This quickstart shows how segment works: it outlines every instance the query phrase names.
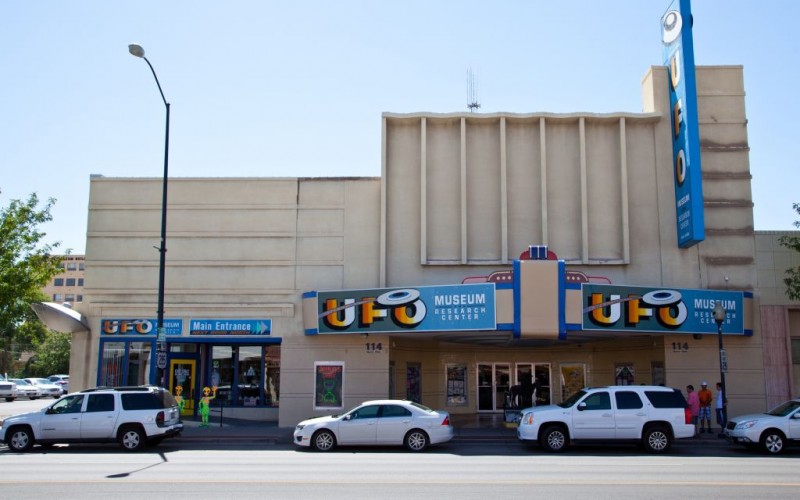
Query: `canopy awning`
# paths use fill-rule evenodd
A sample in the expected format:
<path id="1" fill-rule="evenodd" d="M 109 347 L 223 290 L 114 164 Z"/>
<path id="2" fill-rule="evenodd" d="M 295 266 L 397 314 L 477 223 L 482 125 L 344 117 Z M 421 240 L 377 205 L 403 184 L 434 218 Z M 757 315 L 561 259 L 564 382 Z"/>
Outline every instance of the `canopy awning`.
<path id="1" fill-rule="evenodd" d="M 41 321 L 50 329 L 62 332 L 71 333 L 81 332 L 90 330 L 87 318 L 78 312 L 61 304 L 50 302 L 44 302 L 42 303 L 32 303 L 31 307 Z"/>

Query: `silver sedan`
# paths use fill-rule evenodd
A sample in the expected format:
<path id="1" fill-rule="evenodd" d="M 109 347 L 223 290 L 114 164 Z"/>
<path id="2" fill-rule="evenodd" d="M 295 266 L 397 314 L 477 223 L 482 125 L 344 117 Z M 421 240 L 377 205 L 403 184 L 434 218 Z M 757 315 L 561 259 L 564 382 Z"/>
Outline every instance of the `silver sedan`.
<path id="1" fill-rule="evenodd" d="M 325 416 L 304 420 L 297 425 L 294 434 L 294 443 L 300 446 L 310 446 L 319 451 L 328 451 L 339 445 L 403 445 L 411 451 L 423 451 L 428 445 L 446 442 L 453 438 L 454 432 L 448 412 L 434 410 L 414 402 L 398 400 L 376 400 L 366 402 L 341 415 Z"/>

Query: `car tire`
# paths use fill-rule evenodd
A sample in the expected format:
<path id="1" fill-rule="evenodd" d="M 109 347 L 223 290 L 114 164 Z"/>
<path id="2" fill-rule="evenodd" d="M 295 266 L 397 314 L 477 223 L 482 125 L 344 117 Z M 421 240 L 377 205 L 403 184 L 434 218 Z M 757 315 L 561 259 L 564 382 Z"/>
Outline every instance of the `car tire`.
<path id="1" fill-rule="evenodd" d="M 315 450 L 323 452 L 333 450 L 336 446 L 336 439 L 333 433 L 328 430 L 324 429 L 316 432 L 313 436 L 311 441 L 312 445 Z"/>
<path id="2" fill-rule="evenodd" d="M 34 436 L 32 431 L 29 427 L 23 426 L 18 427 L 13 427 L 9 429 L 6 435 L 6 444 L 8 445 L 9 449 L 15 452 L 20 453 L 30 450 L 34 443 Z"/>
<path id="3" fill-rule="evenodd" d="M 786 438 L 780 431 L 773 429 L 769 429 L 763 433 L 762 433 L 760 441 L 761 449 L 768 454 L 778 454 L 782 453 L 786 445 Z"/>
<path id="4" fill-rule="evenodd" d="M 415 429 L 406 434 L 404 441 L 404 445 L 409 451 L 420 452 L 426 449 L 429 443 L 429 439 L 427 435 L 423 430 Z"/>
<path id="5" fill-rule="evenodd" d="M 5 398 L 6 402 L 13 402 L 15 399 L 15 397 L 7 397 Z"/>
<path id="6" fill-rule="evenodd" d="M 670 432 L 666 427 L 659 425 L 646 428 L 642 437 L 642 444 L 646 451 L 656 454 L 663 453 L 669 450 L 672 444 L 672 438 Z"/>
<path id="7" fill-rule="evenodd" d="M 118 440 L 123 449 L 133 452 L 138 451 L 145 447 L 147 440 L 145 432 L 140 427 L 134 426 L 128 426 L 121 429 L 119 432 Z"/>
<path id="8" fill-rule="evenodd" d="M 31 397 L 29 398 L 31 401 L 36 400 L 39 398 L 37 397 Z"/>
<path id="9" fill-rule="evenodd" d="M 566 431 L 562 426 L 556 425 L 552 425 L 543 429 L 541 433 L 541 437 L 539 441 L 542 448 L 547 451 L 553 453 L 563 452 L 569 446 L 569 439 Z"/>

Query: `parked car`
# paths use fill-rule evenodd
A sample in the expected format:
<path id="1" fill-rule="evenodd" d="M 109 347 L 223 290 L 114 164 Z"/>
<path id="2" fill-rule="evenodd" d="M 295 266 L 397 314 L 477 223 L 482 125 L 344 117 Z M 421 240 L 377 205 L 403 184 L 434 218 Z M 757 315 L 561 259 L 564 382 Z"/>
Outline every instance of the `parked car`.
<path id="1" fill-rule="evenodd" d="M 685 398 L 679 390 L 660 386 L 610 386 L 582 389 L 560 404 L 534 407 L 523 410 L 517 431 L 518 439 L 525 442 L 537 443 L 548 452 L 561 452 L 573 443 L 586 442 L 638 442 L 648 451 L 654 453 L 667 452 L 675 439 L 690 438 L 694 436 L 695 430 Z"/>
<path id="2" fill-rule="evenodd" d="M 183 429 L 177 404 L 170 392 L 160 387 L 141 386 L 134 387 L 100 388 L 69 394 L 36 412 L 17 415 L 5 419 L 0 428 L 0 442 L 5 442 L 13 452 L 23 452 L 29 450 L 35 443 L 46 445 L 57 443 L 96 442 L 117 442 L 127 451 L 138 451 L 146 445 L 156 445 L 166 438 L 178 435 Z"/>
<path id="3" fill-rule="evenodd" d="M 61 375 L 51 375 L 48 379 L 57 385 L 61 386 L 62 390 L 62 394 L 67 394 L 69 391 L 69 375 L 59 374 Z"/>
<path id="4" fill-rule="evenodd" d="M 734 443 L 738 443 L 752 449 L 760 449 L 769 454 L 778 454 L 784 451 L 787 446 L 800 445 L 800 398 L 785 402 L 765 413 L 738 416 L 728 420 L 724 433 L 726 439 Z"/>
<path id="5" fill-rule="evenodd" d="M 53 383 L 47 379 L 41 378 L 27 378 L 23 380 L 28 382 L 37 387 L 40 391 L 42 397 L 48 397 L 48 396 L 58 399 L 62 394 L 62 387 Z"/>
<path id="6" fill-rule="evenodd" d="M 415 402 L 398 400 L 376 400 L 366 402 L 341 415 L 324 416 L 305 420 L 297 424 L 294 433 L 294 444 L 301 446 L 309 446 L 320 451 L 329 451 L 339 445 L 403 445 L 411 451 L 423 451 L 428 445 L 447 442 L 452 439 L 454 433 L 448 412 L 434 410 Z"/>
<path id="7" fill-rule="evenodd" d="M 40 398 L 42 394 L 38 387 L 34 385 L 23 379 L 9 379 L 16 384 L 16 398 L 24 397 L 33 400 Z"/>
<path id="8" fill-rule="evenodd" d="M 17 388 L 15 383 L 9 380 L 3 378 L 0 382 L 0 398 L 4 398 L 7 402 L 11 402 L 15 400 L 17 396 Z"/>

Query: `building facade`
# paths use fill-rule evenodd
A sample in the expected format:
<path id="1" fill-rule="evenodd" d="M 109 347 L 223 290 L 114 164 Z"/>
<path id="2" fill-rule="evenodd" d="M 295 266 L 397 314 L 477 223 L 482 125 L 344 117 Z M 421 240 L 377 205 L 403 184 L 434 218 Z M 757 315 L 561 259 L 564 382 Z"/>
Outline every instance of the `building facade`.
<path id="1" fill-rule="evenodd" d="M 667 69 L 653 66 L 643 80 L 643 113 L 490 113 L 385 113 L 382 118 L 382 172 L 380 178 L 170 178 L 164 336 L 168 346 L 164 383 L 188 400 L 187 413 L 206 386 L 230 416 L 274 420 L 287 427 L 312 414 L 336 413 L 369 398 L 407 398 L 457 413 L 501 412 L 513 387 L 536 381 L 536 403 L 559 402 L 580 387 L 610 384 L 662 384 L 680 388 L 719 379 L 719 331 L 709 312 L 717 301 L 728 311 L 721 328 L 727 359 L 727 390 L 731 413 L 762 411 L 773 396 L 765 376 L 771 363 L 759 301 L 742 67 L 697 67 L 697 86 L 705 240 L 683 249 L 678 244 L 672 128 Z M 91 179 L 84 302 L 76 305 L 87 327 L 73 335 L 70 375 L 75 388 L 154 381 L 157 333 L 155 328 L 161 179 L 95 177 Z"/>
<path id="2" fill-rule="evenodd" d="M 83 302 L 83 293 L 85 274 L 85 255 L 62 255 L 63 261 L 62 263 L 63 271 L 57 275 L 44 287 L 42 291 L 53 303 L 64 304 L 64 303 L 73 304 Z"/>

